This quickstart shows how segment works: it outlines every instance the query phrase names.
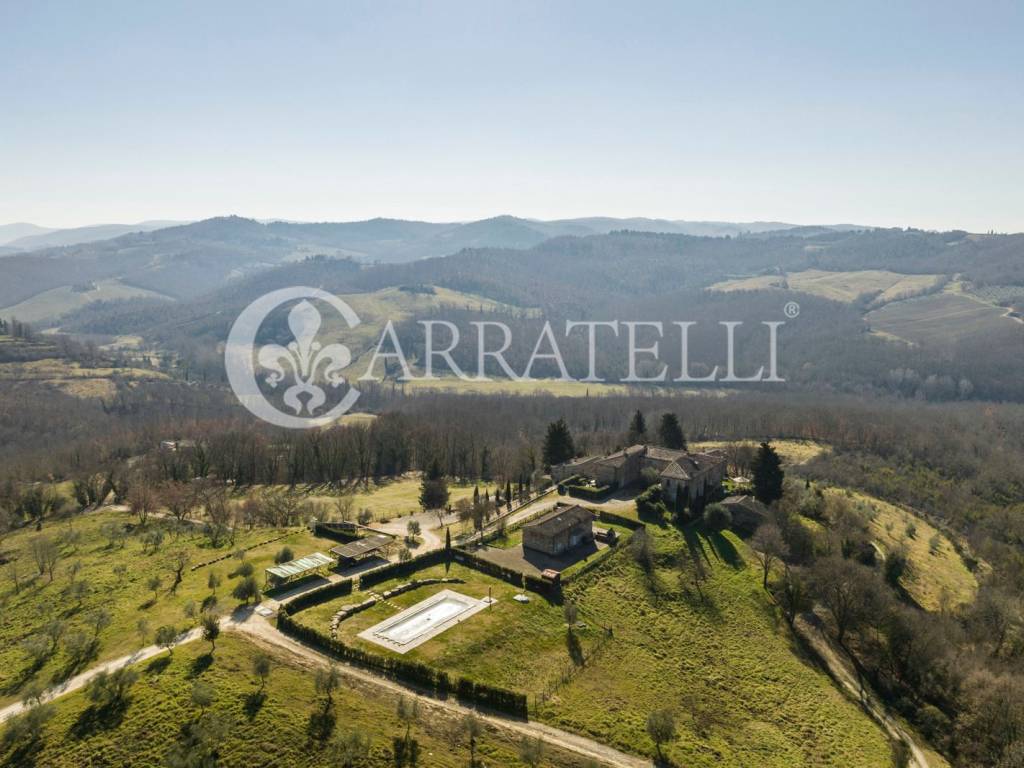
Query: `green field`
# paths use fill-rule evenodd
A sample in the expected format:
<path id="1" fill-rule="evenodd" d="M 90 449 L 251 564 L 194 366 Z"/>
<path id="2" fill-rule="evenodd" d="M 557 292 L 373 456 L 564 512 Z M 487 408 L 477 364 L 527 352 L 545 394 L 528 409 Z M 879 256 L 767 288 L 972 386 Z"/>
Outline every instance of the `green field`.
<path id="1" fill-rule="evenodd" d="M 782 290 L 798 291 L 845 303 L 851 303 L 866 295 L 879 293 L 872 303 L 879 305 L 916 295 L 935 287 L 944 277 L 936 274 L 906 275 L 883 270 L 841 271 L 826 271 L 812 269 L 781 275 L 765 275 L 724 281 L 711 286 L 711 290 L 723 291 Z"/>
<path id="2" fill-rule="evenodd" d="M 237 579 L 230 577 L 240 563 L 232 558 L 193 572 L 188 570 L 174 593 L 169 590 L 173 581 L 172 561 L 176 552 L 187 551 L 193 565 L 285 533 L 286 539 L 251 550 L 246 559 L 254 565 L 257 579 L 262 585 L 263 569 L 272 564 L 275 553 L 287 543 L 297 556 L 333 546 L 337 542 L 315 538 L 304 529 L 279 530 L 265 529 L 239 533 L 235 547 L 212 548 L 205 536 L 193 531 L 176 537 L 169 532 L 156 552 L 146 549 L 138 532 L 125 538 L 123 547 L 109 544 L 102 527 L 109 522 L 127 526 L 136 522 L 128 513 L 106 510 L 47 523 L 40 534 L 27 528 L 7 537 L 0 548 L 7 561 L 0 586 L 0 606 L 4 615 L 0 627 L 0 704 L 12 701 L 31 679 L 48 686 L 100 661 L 125 655 L 152 641 L 156 627 L 167 624 L 183 629 L 189 624 L 182 609 L 190 600 L 198 604 L 211 593 L 206 584 L 211 569 L 223 578 L 218 591 L 219 608 L 226 611 L 239 604 L 229 594 Z M 97 649 L 76 664 L 69 656 L 66 641 L 77 630 L 92 634 L 86 623 L 93 611 L 103 608 L 110 613 L 111 623 L 99 632 Z M 38 576 L 31 551 L 32 541 L 44 537 L 59 543 L 71 531 L 81 539 L 77 544 L 63 544 L 52 584 L 47 575 Z M 23 641 L 42 632 L 54 620 L 63 621 L 65 628 L 54 653 L 37 670 L 22 646 Z M 149 633 L 144 643 L 135 626 L 140 618 L 149 623 Z M 155 597 L 147 582 L 155 573 L 163 579 Z M 72 579 L 88 586 L 81 598 L 73 594 Z M 22 583 L 17 591 L 12 578 L 15 568 Z M 115 569 L 121 563 L 125 572 L 119 575 Z"/>
<path id="3" fill-rule="evenodd" d="M 90 290 L 76 290 L 71 286 L 64 286 L 45 291 L 17 304 L 0 309 L 0 317 L 15 317 L 21 321 L 33 324 L 56 319 L 67 313 L 97 301 L 108 301 L 133 298 L 156 298 L 170 300 L 167 296 L 151 290 L 125 285 L 115 278 L 95 282 Z"/>
<path id="4" fill-rule="evenodd" d="M 353 509 L 357 512 L 364 509 L 370 510 L 374 521 L 384 521 L 422 511 L 419 500 L 421 482 L 419 478 L 405 477 L 378 484 L 370 484 L 368 488 L 359 487 L 353 497 Z M 450 502 L 453 503 L 462 498 L 472 497 L 474 485 L 451 482 L 449 486 Z M 336 497 L 314 496 L 310 500 L 329 503 Z M 481 486 L 481 495 L 485 487 Z"/>
<path id="5" fill-rule="evenodd" d="M 378 605 L 341 623 L 339 637 L 346 642 L 383 655 L 391 652 L 355 637 L 359 632 L 446 587 L 481 597 L 489 586 L 499 602 L 409 652 L 406 657 L 485 682 L 526 692 L 540 719 L 634 753 L 654 755 L 654 748 L 644 729 L 648 713 L 668 706 L 676 714 L 677 738 L 664 749 L 677 766 L 831 766 L 876 768 L 890 764 L 890 747 L 884 735 L 803 653 L 763 591 L 756 568 L 747 566 L 745 544 L 730 534 L 707 536 L 688 533 L 702 550 L 709 579 L 702 585 L 707 601 L 702 601 L 690 583 L 681 584 L 675 558 L 686 546 L 683 535 L 670 526 L 653 530 L 657 553 L 654 581 L 649 580 L 624 547 L 566 589 L 567 597 L 578 604 L 585 628 L 577 632 L 589 657 L 583 665 L 571 663 L 562 610 L 536 595 L 526 607 L 509 600 L 517 589 L 454 564 L 450 575 L 465 579 L 465 585 L 424 587 L 392 599 L 393 606 Z M 297 620 L 327 633 L 331 617 L 341 606 L 361 601 L 359 593 L 296 614 Z M 441 565 L 402 579 L 443 575 Z M 613 630 L 605 640 L 603 626 Z M 390 584 L 372 587 L 378 593 Z"/>
<path id="6" fill-rule="evenodd" d="M 1019 322 L 1006 316 L 1007 310 L 962 292 L 947 291 L 927 296 L 892 303 L 866 314 L 866 319 L 873 331 L 914 344 L 939 346 L 974 341 L 993 343 L 995 339 L 1014 340 L 1019 339 L 1021 327 Z"/>
<path id="7" fill-rule="evenodd" d="M 32 765 L 50 768 L 75 768 L 88 765 L 151 767 L 166 765 L 166 754 L 178 740 L 183 724 L 213 714 L 228 726 L 219 740 L 219 765 L 259 767 L 343 765 L 331 756 L 329 745 L 308 735 L 309 716 L 319 705 L 312 670 L 298 665 L 294 658 L 271 650 L 274 659 L 264 701 L 253 695 L 259 689 L 251 671 L 251 661 L 258 648 L 236 633 L 228 633 L 219 640 L 211 663 L 206 655 L 210 645 L 198 641 L 176 648 L 169 662 L 165 655 L 139 665 L 141 676 L 130 692 L 130 700 L 124 710 L 105 717 L 92 708 L 82 691 L 58 700 L 55 716 L 45 727 L 41 746 L 34 750 L 0 752 L 0 765 L 21 768 Z M 388 768 L 394 765 L 391 740 L 404 734 L 404 727 L 396 715 L 396 695 L 347 678 L 334 698 L 335 734 L 357 729 L 371 738 L 371 759 L 358 764 L 364 768 Z M 459 720 L 443 709 L 423 708 L 411 732 L 421 745 L 420 766 L 460 768 L 468 763 L 468 745 Z M 491 766 L 521 766 L 518 742 L 488 726 L 478 743 L 477 756 Z M 214 703 L 204 715 L 190 702 L 190 694 L 196 679 L 213 687 Z M 584 763 L 549 746 L 543 765 L 553 768 L 579 768 Z"/>
<path id="8" fill-rule="evenodd" d="M 494 685 L 532 694 L 542 692 L 573 664 L 567 647 L 566 626 L 561 608 L 536 595 L 525 605 L 511 599 L 523 590 L 454 562 L 447 573 L 449 577 L 462 579 L 465 583 L 429 585 L 401 594 L 353 616 L 340 624 L 338 637 L 346 643 L 383 655 L 395 655 L 391 650 L 356 637 L 364 630 L 444 589 L 450 589 L 479 599 L 490 595 L 498 601 L 494 605 L 472 616 L 456 627 L 444 632 L 404 654 L 403 658 L 424 662 L 446 671 L 453 677 L 465 676 Z M 359 602 L 367 595 L 358 593 L 295 614 L 297 621 L 329 633 L 331 616 L 343 605 Z M 575 635 L 586 650 L 600 633 L 594 627 L 578 629 Z M 446 576 L 445 566 L 440 565 L 417 571 L 416 579 Z M 380 593 L 409 579 L 405 578 L 373 586 L 370 591 Z"/>
<path id="9" fill-rule="evenodd" d="M 672 562 L 685 545 L 683 536 L 672 528 L 654 529 L 658 555 L 652 581 L 624 550 L 568 591 L 585 611 L 613 629 L 614 640 L 606 644 L 595 661 L 575 676 L 540 713 L 543 718 L 562 727 L 581 731 L 625 749 L 653 754 L 653 746 L 643 729 L 649 711 L 667 706 L 675 712 L 679 736 L 665 751 L 678 766 L 885 766 L 890 764 L 890 748 L 885 736 L 859 708 L 836 690 L 828 676 L 805 659 L 786 626 L 766 598 L 755 569 L 746 564 L 747 547 L 731 534 L 707 536 L 687 533 L 700 548 L 710 577 L 702 587 L 708 601 L 703 602 L 688 581 L 684 587 Z"/>

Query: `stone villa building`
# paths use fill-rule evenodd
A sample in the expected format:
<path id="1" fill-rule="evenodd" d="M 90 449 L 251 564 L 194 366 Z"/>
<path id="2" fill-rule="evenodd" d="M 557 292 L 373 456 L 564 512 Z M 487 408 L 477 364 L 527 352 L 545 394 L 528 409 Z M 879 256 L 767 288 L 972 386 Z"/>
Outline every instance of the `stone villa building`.
<path id="1" fill-rule="evenodd" d="M 665 500 L 672 502 L 693 502 L 701 498 L 711 489 L 718 487 L 725 476 L 726 462 L 724 455 L 718 451 L 694 452 L 643 445 L 634 445 L 603 457 L 595 456 L 578 458 L 551 468 L 553 481 L 561 482 L 573 476 L 586 477 L 599 486 L 624 487 L 640 482 L 644 469 L 651 469 L 658 473 Z"/>
<path id="2" fill-rule="evenodd" d="M 594 517 L 591 511 L 578 505 L 557 506 L 554 510 L 523 526 L 523 547 L 552 556 L 558 556 L 575 547 L 594 542 L 593 521 Z"/>

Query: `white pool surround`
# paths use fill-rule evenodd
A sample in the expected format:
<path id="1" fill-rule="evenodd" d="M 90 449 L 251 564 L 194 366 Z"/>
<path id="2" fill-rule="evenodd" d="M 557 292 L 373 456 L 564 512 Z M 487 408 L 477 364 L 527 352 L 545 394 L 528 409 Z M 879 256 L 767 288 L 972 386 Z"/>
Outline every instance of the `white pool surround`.
<path id="1" fill-rule="evenodd" d="M 398 653 L 404 653 L 434 637 L 489 606 L 488 597 L 480 600 L 449 589 L 445 589 L 360 633 L 358 637 L 388 648 Z"/>

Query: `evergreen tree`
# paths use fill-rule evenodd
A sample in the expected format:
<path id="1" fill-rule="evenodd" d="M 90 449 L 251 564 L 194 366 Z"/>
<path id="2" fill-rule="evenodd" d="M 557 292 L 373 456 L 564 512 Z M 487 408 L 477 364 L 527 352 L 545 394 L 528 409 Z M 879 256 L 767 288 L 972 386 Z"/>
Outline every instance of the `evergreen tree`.
<path id="1" fill-rule="evenodd" d="M 507 479 L 506 483 L 505 494 L 505 499 L 508 506 L 511 506 L 512 502 L 512 496 L 511 483 Z"/>
<path id="2" fill-rule="evenodd" d="M 575 455 L 575 445 L 567 424 L 563 417 L 548 425 L 543 447 L 543 461 L 546 468 L 566 462 Z"/>
<path id="3" fill-rule="evenodd" d="M 673 413 L 665 413 L 662 417 L 658 429 L 660 441 L 665 448 L 686 450 L 687 446 L 685 436 L 677 416 Z"/>
<path id="4" fill-rule="evenodd" d="M 756 498 L 766 504 L 770 504 L 782 497 L 784 473 L 781 467 L 781 461 L 777 452 L 766 442 L 762 442 L 752 463 L 753 480 Z"/>
<path id="5" fill-rule="evenodd" d="M 447 504 L 449 497 L 448 485 L 438 461 L 434 459 L 431 463 L 421 482 L 420 501 L 421 507 L 425 510 L 441 509 Z"/>
<path id="6" fill-rule="evenodd" d="M 638 409 L 633 416 L 630 423 L 628 441 L 630 445 L 646 442 L 647 435 L 646 432 L 646 423 L 642 412 Z"/>
<path id="7" fill-rule="evenodd" d="M 445 550 L 446 560 L 451 560 L 451 549 L 452 551 L 451 541 L 450 528 L 446 527 L 445 546 Z"/>
<path id="8" fill-rule="evenodd" d="M 473 495 L 473 502 L 474 506 L 480 504 L 480 498 L 479 487 L 475 485 Z"/>

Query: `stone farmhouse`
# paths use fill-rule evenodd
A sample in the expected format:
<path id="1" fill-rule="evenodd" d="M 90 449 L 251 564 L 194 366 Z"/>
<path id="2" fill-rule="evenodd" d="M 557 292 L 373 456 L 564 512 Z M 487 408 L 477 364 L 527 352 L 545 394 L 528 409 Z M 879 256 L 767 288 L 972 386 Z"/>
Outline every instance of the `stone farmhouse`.
<path id="1" fill-rule="evenodd" d="M 592 544 L 594 540 L 593 521 L 594 517 L 591 511 L 578 505 L 557 506 L 554 510 L 523 526 L 523 547 L 543 553 L 550 556 L 558 556 L 573 548 L 585 544 Z"/>
<path id="2" fill-rule="evenodd" d="M 594 456 L 575 459 L 552 467 L 551 472 L 553 481 L 561 482 L 573 476 L 586 477 L 599 486 L 624 487 L 640 482 L 645 468 L 658 472 L 664 499 L 674 503 L 691 503 L 703 498 L 708 491 L 720 485 L 726 473 L 725 455 L 718 451 L 694 452 L 643 445 L 635 445 L 602 457 Z"/>

